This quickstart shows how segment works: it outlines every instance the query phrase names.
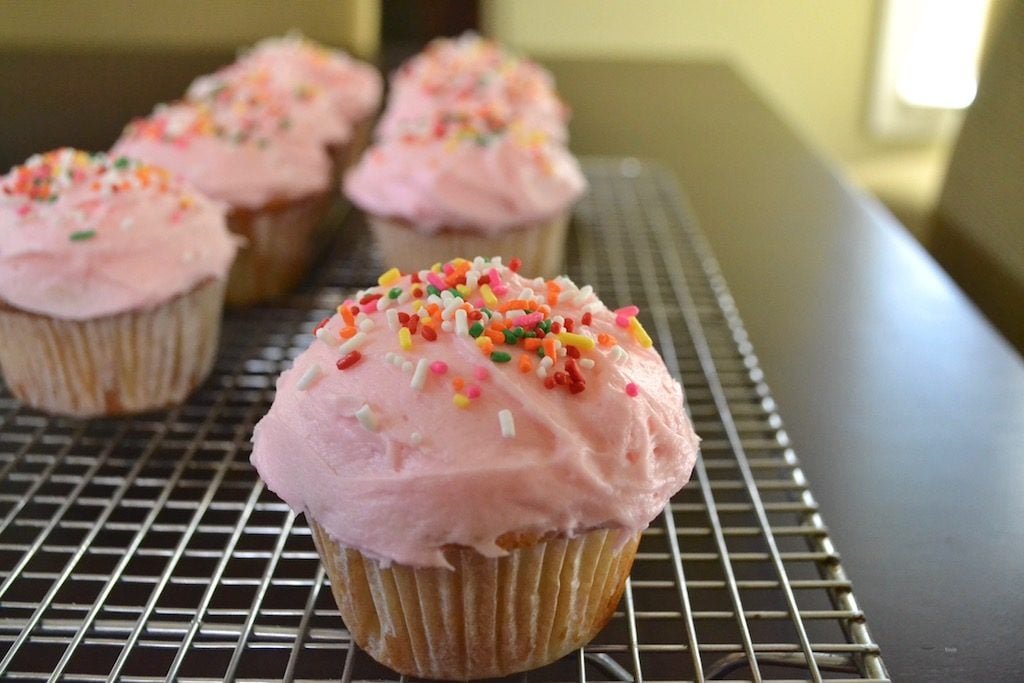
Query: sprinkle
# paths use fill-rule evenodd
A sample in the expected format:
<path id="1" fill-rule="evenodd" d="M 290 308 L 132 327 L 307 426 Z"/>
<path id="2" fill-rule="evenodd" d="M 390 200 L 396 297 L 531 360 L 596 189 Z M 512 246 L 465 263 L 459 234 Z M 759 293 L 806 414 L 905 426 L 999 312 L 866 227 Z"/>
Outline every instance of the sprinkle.
<path id="1" fill-rule="evenodd" d="M 412 373 L 414 369 L 413 363 L 410 361 L 404 361 L 401 365 L 401 370 L 406 373 Z"/>
<path id="2" fill-rule="evenodd" d="M 575 359 L 569 358 L 565 364 L 566 371 L 573 383 L 584 383 L 584 378 L 577 362 Z"/>
<path id="3" fill-rule="evenodd" d="M 420 358 L 417 363 L 410 383 L 410 387 L 417 391 L 421 391 L 424 388 L 429 364 L 426 358 Z"/>
<path id="4" fill-rule="evenodd" d="M 653 346 L 652 340 L 637 318 L 633 316 L 630 320 L 630 326 L 632 334 L 638 343 L 644 348 L 649 348 Z"/>
<path id="5" fill-rule="evenodd" d="M 466 396 L 460 393 L 455 393 L 452 400 L 454 405 L 459 408 L 467 408 L 470 404 L 470 399 Z"/>
<path id="6" fill-rule="evenodd" d="M 332 347 L 336 347 L 340 344 L 340 340 L 336 336 L 331 334 L 325 327 L 321 327 L 316 331 L 315 335 L 319 340 Z"/>
<path id="7" fill-rule="evenodd" d="M 638 307 L 634 305 L 630 305 L 615 310 L 614 313 L 616 316 L 621 315 L 628 317 L 634 317 L 638 315 L 640 311 Z"/>
<path id="8" fill-rule="evenodd" d="M 359 323 L 358 329 L 361 331 L 366 332 L 373 328 L 375 324 L 372 319 L 367 318 Z"/>
<path id="9" fill-rule="evenodd" d="M 502 363 L 509 362 L 511 359 L 511 355 L 505 352 L 499 351 L 495 351 L 490 354 L 491 360 L 495 362 Z"/>
<path id="10" fill-rule="evenodd" d="M 352 351 L 337 361 L 336 366 L 338 370 L 345 370 L 358 362 L 362 357 L 359 351 Z"/>
<path id="11" fill-rule="evenodd" d="M 83 241 L 91 239 L 97 235 L 96 231 L 92 229 L 84 230 L 73 232 L 68 236 L 71 241 Z"/>
<path id="12" fill-rule="evenodd" d="M 387 322 L 389 329 L 394 332 L 398 330 L 399 324 L 399 312 L 395 309 L 392 308 L 387 310 L 386 314 Z"/>
<path id="13" fill-rule="evenodd" d="M 595 365 L 595 361 L 589 358 L 579 359 L 579 364 L 582 368 L 587 369 L 592 369 Z"/>
<path id="14" fill-rule="evenodd" d="M 518 258 L 512 258 L 508 265 L 509 270 L 513 272 L 518 272 L 518 271 L 522 265 L 522 261 Z"/>
<path id="15" fill-rule="evenodd" d="M 476 366 L 474 369 L 474 375 L 478 380 L 483 381 L 487 380 L 489 378 L 490 374 L 487 368 L 483 366 Z"/>
<path id="16" fill-rule="evenodd" d="M 617 342 L 613 336 L 603 333 L 599 333 L 597 338 L 598 340 L 598 344 L 602 347 L 608 348 L 609 347 L 615 346 Z"/>
<path id="17" fill-rule="evenodd" d="M 468 331 L 470 336 L 474 338 L 478 338 L 483 333 L 484 329 L 484 325 L 479 321 L 470 326 Z"/>
<path id="18" fill-rule="evenodd" d="M 342 344 L 338 349 L 340 354 L 344 355 L 361 347 L 365 344 L 368 338 L 366 332 L 359 332 Z"/>
<path id="19" fill-rule="evenodd" d="M 467 387 L 466 395 L 469 399 L 474 400 L 480 397 L 482 392 L 479 386 L 474 384 Z"/>
<path id="20" fill-rule="evenodd" d="M 390 286 L 399 280 L 401 276 L 400 270 L 396 267 L 392 267 L 378 278 L 378 284 L 383 287 Z"/>
<path id="21" fill-rule="evenodd" d="M 357 327 L 352 326 L 348 326 L 339 331 L 339 337 L 342 339 L 348 339 L 354 336 L 358 331 Z"/>
<path id="22" fill-rule="evenodd" d="M 331 318 L 323 318 L 313 329 L 313 334 L 314 336 L 318 333 L 320 329 L 327 325 Z"/>
<path id="23" fill-rule="evenodd" d="M 364 404 L 360 409 L 356 411 L 355 416 L 363 427 L 370 432 L 377 432 L 379 429 L 379 422 L 377 417 L 368 404 Z"/>
<path id="24" fill-rule="evenodd" d="M 624 328 L 628 328 L 630 325 L 630 318 L 624 315 L 620 314 L 615 316 L 615 322 L 618 327 Z"/>
<path id="25" fill-rule="evenodd" d="M 434 374 L 442 375 L 446 373 L 448 369 L 447 364 L 443 361 L 435 361 L 429 365 L 430 369 Z"/>
<path id="26" fill-rule="evenodd" d="M 467 314 L 465 310 L 460 308 L 455 311 L 455 331 L 456 335 L 466 337 L 464 336 L 469 336 L 469 332 Z"/>
<path id="27" fill-rule="evenodd" d="M 409 329 L 406 327 L 399 328 L 398 336 L 400 345 L 402 349 L 407 351 L 412 348 L 411 334 Z"/>
<path id="28" fill-rule="evenodd" d="M 510 410 L 504 409 L 498 412 L 498 417 L 502 436 L 505 438 L 513 438 L 516 436 L 514 420 L 513 416 Z"/>
<path id="29" fill-rule="evenodd" d="M 535 374 L 536 374 L 538 378 L 543 379 L 547 378 L 548 372 L 548 368 L 543 365 L 539 365 Z"/>
<path id="30" fill-rule="evenodd" d="M 396 287 L 391 289 L 388 293 L 388 299 L 392 300 L 396 300 L 402 294 L 403 290 L 399 287 Z"/>
<path id="31" fill-rule="evenodd" d="M 632 382 L 625 385 L 625 393 L 631 397 L 635 397 L 639 394 L 639 390 L 636 384 Z"/>
<path id="32" fill-rule="evenodd" d="M 557 335 L 558 340 L 564 345 L 569 346 L 574 346 L 582 350 L 590 350 L 595 347 L 595 343 L 593 339 L 582 335 L 569 332 L 562 332 Z"/>
<path id="33" fill-rule="evenodd" d="M 422 435 L 418 432 L 413 432 L 410 436 L 410 441 L 411 445 L 415 446 L 419 446 L 422 442 Z"/>
<path id="34" fill-rule="evenodd" d="M 460 391 L 465 387 L 465 382 L 462 378 L 457 376 L 453 378 L 451 383 L 454 390 L 456 391 Z"/>
<path id="35" fill-rule="evenodd" d="M 300 391 L 304 391 L 313 386 L 318 381 L 322 374 L 320 367 L 317 365 L 311 365 L 300 378 L 296 384 L 296 388 Z"/>
<path id="36" fill-rule="evenodd" d="M 497 307 L 499 302 L 492 289 L 489 284 L 484 284 L 480 286 L 480 293 L 488 307 Z"/>
<path id="37" fill-rule="evenodd" d="M 350 306 L 344 304 L 338 307 L 338 312 L 342 317 L 346 325 L 353 326 L 355 325 L 355 319 Z"/>
<path id="38" fill-rule="evenodd" d="M 525 373 L 529 373 L 532 369 L 532 362 L 529 355 L 524 353 L 520 357 L 518 364 L 520 372 Z"/>
<path id="39" fill-rule="evenodd" d="M 581 325 L 586 326 L 591 325 L 592 321 L 592 313 L 588 311 L 589 312 L 585 312 L 581 319 Z"/>
<path id="40" fill-rule="evenodd" d="M 426 278 L 429 284 L 427 289 L 433 294 L 440 295 L 440 291 L 447 289 L 447 285 L 441 277 L 436 272 L 429 271 Z M 431 291 L 430 286 L 435 287 L 435 291 Z"/>

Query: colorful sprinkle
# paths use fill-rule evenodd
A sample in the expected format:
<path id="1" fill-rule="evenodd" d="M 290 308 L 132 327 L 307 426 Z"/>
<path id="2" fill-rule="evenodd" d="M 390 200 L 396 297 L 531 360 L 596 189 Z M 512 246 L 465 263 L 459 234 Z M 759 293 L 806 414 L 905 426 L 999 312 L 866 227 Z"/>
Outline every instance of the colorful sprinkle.
<path id="1" fill-rule="evenodd" d="M 639 394 L 639 390 L 636 384 L 632 382 L 625 384 L 625 392 L 629 397 L 635 397 Z"/>
<path id="2" fill-rule="evenodd" d="M 446 373 L 448 369 L 448 365 L 443 361 L 434 361 L 429 366 L 431 371 L 435 374 L 441 375 Z"/>
<path id="3" fill-rule="evenodd" d="M 408 327 L 403 327 L 399 329 L 398 335 L 401 348 L 406 351 L 411 350 L 412 346 L 411 334 Z"/>
<path id="4" fill-rule="evenodd" d="M 376 414 L 373 411 L 368 404 L 364 404 L 360 409 L 356 411 L 355 416 L 362 426 L 367 430 L 371 432 L 375 432 L 379 431 L 379 421 Z"/>
<path id="5" fill-rule="evenodd" d="M 333 335 L 324 327 L 319 327 L 315 333 L 316 338 L 333 348 L 338 346 L 341 343 L 339 338 L 335 335 Z"/>
<path id="6" fill-rule="evenodd" d="M 498 412 L 499 423 L 502 437 L 507 438 L 514 438 L 516 435 L 514 419 L 511 411 L 507 409 L 503 409 Z"/>
<path id="7" fill-rule="evenodd" d="M 511 361 L 511 355 L 505 352 L 501 351 L 495 351 L 490 354 L 491 360 L 497 363 L 505 363 Z"/>
<path id="8" fill-rule="evenodd" d="M 336 362 L 336 366 L 338 370 L 344 370 L 356 364 L 362 357 L 359 351 L 352 351 L 347 354 Z"/>
<path id="9" fill-rule="evenodd" d="M 297 382 L 296 385 L 297 390 L 304 391 L 308 389 L 318 382 L 322 375 L 322 371 L 318 365 L 312 365 L 306 370 Z"/>
<path id="10" fill-rule="evenodd" d="M 381 275 L 378 279 L 378 284 L 383 287 L 386 287 L 395 284 L 401 277 L 401 271 L 396 267 L 392 267 Z"/>
<path id="11" fill-rule="evenodd" d="M 410 384 L 410 387 L 417 391 L 422 391 L 425 385 L 429 363 L 426 358 L 420 358 L 417 362 Z"/>
<path id="12" fill-rule="evenodd" d="M 91 239 L 97 235 L 96 230 L 91 229 L 72 232 L 69 236 L 70 241 L 83 241 Z"/>
<path id="13" fill-rule="evenodd" d="M 564 345 L 569 346 L 573 346 L 583 351 L 592 350 L 595 346 L 595 342 L 592 338 L 570 332 L 562 332 L 557 335 L 558 340 Z"/>
<path id="14" fill-rule="evenodd" d="M 651 338 L 643 327 L 638 318 L 632 317 L 630 320 L 630 328 L 633 335 L 637 342 L 644 348 L 649 348 L 653 346 L 653 342 Z"/>
<path id="15" fill-rule="evenodd" d="M 455 406 L 461 409 L 467 408 L 470 404 L 470 399 L 466 396 L 460 393 L 457 393 L 453 395 L 452 401 Z"/>
<path id="16" fill-rule="evenodd" d="M 353 336 L 338 347 L 339 354 L 345 355 L 363 346 L 367 342 L 368 338 L 367 333 L 363 332 L 359 332 Z"/>

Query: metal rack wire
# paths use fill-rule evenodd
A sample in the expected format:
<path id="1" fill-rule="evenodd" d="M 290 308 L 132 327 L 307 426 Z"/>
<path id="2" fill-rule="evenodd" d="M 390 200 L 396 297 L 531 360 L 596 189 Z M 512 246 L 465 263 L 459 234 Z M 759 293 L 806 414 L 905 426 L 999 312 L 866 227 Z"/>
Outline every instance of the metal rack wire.
<path id="1" fill-rule="evenodd" d="M 334 252 L 288 305 L 227 315 L 221 352 L 212 376 L 184 406 L 128 419 L 82 421 L 48 416 L 26 409 L 0 387 L 0 679 L 100 681 L 400 680 L 352 645 L 333 603 L 306 524 L 261 485 L 248 463 L 250 429 L 271 403 L 275 376 L 310 342 L 309 327 L 337 304 L 343 291 L 370 283 L 379 271 L 359 216 L 352 215 Z M 794 454 L 722 276 L 668 173 L 631 159 L 587 162 L 592 189 L 577 211 L 567 255 L 567 271 L 578 281 L 592 283 L 608 304 L 636 302 L 671 371 L 683 380 L 690 412 L 704 441 L 693 479 L 645 533 L 624 598 L 610 625 L 585 649 L 543 669 L 512 679 L 537 681 L 888 680 L 886 670 Z"/>

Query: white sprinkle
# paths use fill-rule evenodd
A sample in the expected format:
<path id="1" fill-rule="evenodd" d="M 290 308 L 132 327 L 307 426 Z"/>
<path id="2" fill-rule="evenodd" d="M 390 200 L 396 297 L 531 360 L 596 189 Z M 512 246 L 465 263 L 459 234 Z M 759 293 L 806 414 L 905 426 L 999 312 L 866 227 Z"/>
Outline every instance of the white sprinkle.
<path id="1" fill-rule="evenodd" d="M 477 286 L 480 273 L 474 270 L 469 270 L 466 275 L 466 285 L 469 289 L 471 291 L 475 290 Z"/>
<path id="2" fill-rule="evenodd" d="M 427 297 L 427 303 L 432 303 L 436 304 L 440 306 L 442 304 L 442 300 L 439 296 L 432 294 Z"/>
<path id="3" fill-rule="evenodd" d="M 583 313 L 590 313 L 592 314 L 598 311 L 598 305 L 592 302 L 585 305 L 582 309 Z"/>
<path id="4" fill-rule="evenodd" d="M 537 367 L 536 373 L 537 377 L 541 379 L 546 379 L 548 372 L 547 367 L 542 364 Z"/>
<path id="5" fill-rule="evenodd" d="M 393 363 L 394 359 L 398 356 L 393 352 L 387 352 L 384 357 L 385 361 L 388 363 Z"/>
<path id="6" fill-rule="evenodd" d="M 473 263 L 474 269 L 478 270 L 482 269 L 486 262 L 483 257 L 478 256 L 474 258 Z"/>
<path id="7" fill-rule="evenodd" d="M 543 277 L 536 277 L 532 282 L 533 287 L 539 290 L 545 287 L 545 282 Z"/>
<path id="8" fill-rule="evenodd" d="M 340 340 L 337 336 L 330 333 L 326 327 L 321 327 L 316 333 L 317 339 L 332 347 L 336 347 L 340 344 Z"/>
<path id="9" fill-rule="evenodd" d="M 316 383 L 322 375 L 322 371 L 318 365 L 311 365 L 300 378 L 296 384 L 296 388 L 300 391 L 305 391 Z"/>
<path id="10" fill-rule="evenodd" d="M 358 302 L 359 301 L 363 298 L 364 298 L 366 294 L 366 290 L 359 290 L 354 297 L 354 301 Z"/>
<path id="11" fill-rule="evenodd" d="M 491 321 L 499 322 L 503 322 L 505 316 L 501 312 L 495 311 L 491 311 L 492 315 L 490 317 Z"/>
<path id="12" fill-rule="evenodd" d="M 374 327 L 375 324 L 373 320 L 368 318 L 360 322 L 358 326 L 360 331 L 367 332 Z"/>
<path id="13" fill-rule="evenodd" d="M 628 358 L 628 353 L 623 349 L 619 346 L 615 346 L 611 348 L 610 354 L 614 362 L 621 364 Z"/>
<path id="14" fill-rule="evenodd" d="M 429 364 L 426 358 L 420 358 L 417 363 L 411 380 L 410 387 L 417 391 L 421 391 L 424 387 Z"/>
<path id="15" fill-rule="evenodd" d="M 586 369 L 590 369 L 594 367 L 595 361 L 589 358 L 579 359 L 579 364 L 582 368 Z"/>
<path id="16" fill-rule="evenodd" d="M 555 360 L 549 357 L 550 356 L 546 356 L 540 360 L 540 365 L 543 367 L 548 368 L 552 366 Z"/>
<path id="17" fill-rule="evenodd" d="M 526 287 L 519 293 L 519 298 L 526 300 L 531 299 L 535 297 L 535 293 L 533 289 Z"/>
<path id="18" fill-rule="evenodd" d="M 502 257 L 500 256 L 494 256 L 496 257 L 492 257 L 490 261 L 492 265 L 500 267 L 502 264 Z"/>
<path id="19" fill-rule="evenodd" d="M 386 317 L 388 326 L 391 331 L 395 332 L 399 329 L 398 311 L 395 309 L 388 309 L 386 313 Z"/>
<path id="20" fill-rule="evenodd" d="M 357 325 L 361 323 L 361 322 L 365 320 L 370 319 L 369 315 L 364 312 L 360 311 L 361 312 L 357 313 L 354 319 Z"/>
<path id="21" fill-rule="evenodd" d="M 577 305 L 581 305 L 590 297 L 593 292 L 593 287 L 590 285 L 586 285 L 580 289 L 575 297 L 574 302 Z"/>
<path id="22" fill-rule="evenodd" d="M 375 432 L 379 430 L 379 423 L 377 417 L 368 404 L 364 404 L 355 414 L 355 416 L 363 427 L 368 431 Z"/>
<path id="23" fill-rule="evenodd" d="M 446 332 L 451 332 L 453 329 L 453 325 L 451 321 L 444 321 L 441 325 L 442 330 Z"/>
<path id="24" fill-rule="evenodd" d="M 525 310 L 517 309 L 511 309 L 513 310 L 508 310 L 505 314 L 508 319 L 513 320 L 526 314 Z"/>
<path id="25" fill-rule="evenodd" d="M 414 368 L 412 361 L 405 360 L 407 361 L 402 362 L 401 367 L 402 371 L 406 373 L 412 373 Z"/>
<path id="26" fill-rule="evenodd" d="M 559 294 L 557 299 L 557 303 L 561 304 L 566 302 L 575 297 L 577 291 L 569 289 L 563 289 Z"/>
<path id="27" fill-rule="evenodd" d="M 413 297 L 411 291 L 405 289 L 399 296 L 396 300 L 397 304 L 401 305 L 406 303 L 410 301 Z"/>
<path id="28" fill-rule="evenodd" d="M 391 310 L 390 307 L 396 302 L 385 295 L 377 299 L 377 310 L 380 311 Z"/>
<path id="29" fill-rule="evenodd" d="M 410 441 L 413 446 L 419 446 L 422 442 L 422 435 L 418 432 L 413 432 L 410 436 Z"/>
<path id="30" fill-rule="evenodd" d="M 564 325 L 565 320 L 564 316 L 558 315 L 556 315 L 551 317 L 552 324 L 557 323 L 560 325 Z"/>
<path id="31" fill-rule="evenodd" d="M 514 420 L 511 411 L 507 409 L 499 411 L 498 415 L 502 436 L 505 438 L 513 438 L 516 436 Z"/>
<path id="32" fill-rule="evenodd" d="M 456 310 L 455 315 L 455 329 L 456 335 L 464 337 L 469 336 L 469 332 L 467 316 L 466 310 L 461 308 Z"/>
<path id="33" fill-rule="evenodd" d="M 359 332 L 339 346 L 338 350 L 341 355 L 346 355 L 352 351 L 357 349 L 364 345 L 368 338 L 366 332 Z"/>

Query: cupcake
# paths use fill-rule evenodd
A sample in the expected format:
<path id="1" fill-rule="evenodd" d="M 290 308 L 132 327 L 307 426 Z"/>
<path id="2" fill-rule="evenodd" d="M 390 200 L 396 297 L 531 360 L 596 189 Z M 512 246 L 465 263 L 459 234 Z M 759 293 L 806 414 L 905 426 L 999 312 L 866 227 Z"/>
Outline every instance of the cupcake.
<path id="1" fill-rule="evenodd" d="M 634 557 L 641 532 L 688 479 L 699 444 L 684 410 L 681 386 L 671 378 L 631 307 L 610 311 L 587 286 L 579 288 L 567 277 L 526 279 L 498 260 L 453 261 L 404 276 L 394 267 L 315 327 L 315 340 L 279 379 L 274 404 L 255 428 L 252 462 L 270 489 L 308 519 L 343 619 L 358 646 L 392 669 L 416 677 L 463 680 L 506 675 L 547 664 L 592 639 L 614 613 Z"/>
<path id="2" fill-rule="evenodd" d="M 391 78 L 391 88 L 386 109 L 376 130 L 376 137 L 386 139 L 399 134 L 406 123 L 469 104 L 483 104 L 507 110 L 512 117 L 526 121 L 533 128 L 544 131 L 551 139 L 564 143 L 568 140 L 567 123 L 570 111 L 557 96 L 551 75 L 536 63 L 509 53 L 498 44 L 472 33 L 467 33 L 457 38 L 443 38 L 432 41 L 425 50 L 402 65 Z"/>
<path id="3" fill-rule="evenodd" d="M 313 235 L 329 207 L 332 194 L 332 165 L 322 139 L 312 132 L 313 122 L 306 116 L 296 117 L 292 103 L 273 89 L 250 91 L 251 97 L 237 97 L 229 103 L 183 102 L 159 106 L 151 116 L 131 122 L 113 148 L 113 154 L 141 159 L 180 174 L 207 196 L 228 204 L 228 228 L 246 240 L 231 271 L 227 294 L 227 304 L 239 306 L 278 299 L 292 290 L 302 280 L 310 265 Z"/>
<path id="4" fill-rule="evenodd" d="M 376 141 L 345 178 L 344 191 L 351 201 L 366 213 L 383 260 L 409 272 L 425 262 L 445 261 L 458 254 L 479 253 L 509 258 L 519 255 L 525 273 L 551 275 L 560 269 L 571 208 L 584 191 L 587 183 L 575 158 L 562 146 L 522 121 L 510 119 L 507 113 L 487 106 L 442 112 L 425 124 L 411 125 L 396 137 Z"/>
<path id="5" fill-rule="evenodd" d="M 202 196 L 163 169 L 121 157 L 87 153 L 66 148 L 33 157 L 0 179 L 0 366 L 11 393 L 27 404 L 51 412 L 83 416 L 134 413 L 181 402 L 208 374 L 217 350 L 224 286 L 237 245 L 225 226 L 225 207 Z"/>
<path id="6" fill-rule="evenodd" d="M 369 64 L 352 58 L 343 52 L 329 49 L 299 35 L 264 39 L 246 52 L 234 63 L 210 75 L 195 80 L 188 90 L 187 98 L 202 100 L 221 95 L 225 88 L 236 82 L 257 79 L 279 89 L 302 94 L 307 102 L 316 101 L 315 109 L 319 109 L 319 100 L 324 101 L 328 109 L 320 123 L 328 128 L 333 124 L 342 124 L 348 133 L 342 138 L 329 142 L 340 173 L 356 159 L 368 140 L 374 116 L 380 106 L 383 84 L 379 72 Z"/>

